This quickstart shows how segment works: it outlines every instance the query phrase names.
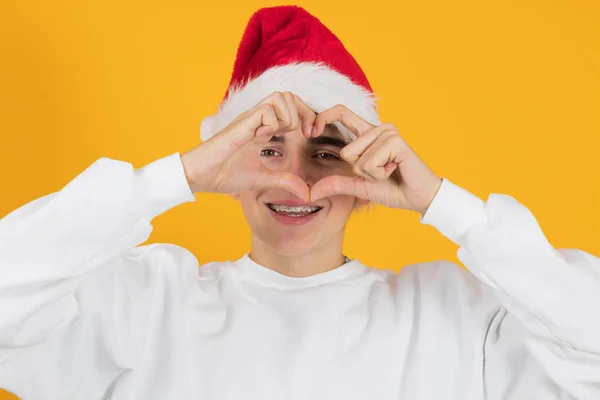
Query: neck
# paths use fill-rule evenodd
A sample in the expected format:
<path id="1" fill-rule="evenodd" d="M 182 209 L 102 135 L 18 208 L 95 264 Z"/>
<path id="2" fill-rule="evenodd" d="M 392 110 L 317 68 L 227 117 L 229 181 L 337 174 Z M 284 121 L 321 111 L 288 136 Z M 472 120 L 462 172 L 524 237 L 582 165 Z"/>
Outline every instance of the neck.
<path id="1" fill-rule="evenodd" d="M 339 267 L 344 264 L 345 258 L 342 252 L 343 234 L 339 237 L 321 247 L 312 249 L 308 252 L 297 254 L 282 254 L 275 251 L 264 242 L 253 236 L 252 239 L 252 249 L 249 255 L 254 262 L 287 276 L 294 277 L 305 277 L 325 272 Z"/>

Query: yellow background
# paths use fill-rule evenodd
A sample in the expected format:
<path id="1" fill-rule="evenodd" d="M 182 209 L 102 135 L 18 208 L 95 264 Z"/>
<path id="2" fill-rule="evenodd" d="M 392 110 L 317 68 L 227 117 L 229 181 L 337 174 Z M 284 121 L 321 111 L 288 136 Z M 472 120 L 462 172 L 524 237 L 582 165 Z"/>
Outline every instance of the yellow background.
<path id="1" fill-rule="evenodd" d="M 299 1 L 335 31 L 364 68 L 379 98 L 382 119 L 396 124 L 405 138 L 436 172 L 484 198 L 491 192 L 511 194 L 533 211 L 552 243 L 558 247 L 575 247 L 600 255 L 600 23 L 600 3 L 594 0 L 525 0 L 501 2 L 463 1 Z M 237 45 L 248 17 L 259 7 L 280 4 L 275 1 L 89 1 L 63 0 L 39 2 L 21 0 L 5 3 L 0 10 L 0 135 L 1 216 L 35 198 L 59 189 L 100 156 L 126 160 L 138 167 L 176 151 L 184 152 L 199 142 L 199 121 L 215 111 L 227 85 Z M 352 217 L 345 246 L 348 255 L 375 267 L 395 269 L 410 263 L 444 258 L 456 261 L 456 248 L 432 228 L 420 225 L 417 214 L 378 208 Z M 157 218 L 151 241 L 173 242 L 193 250 L 200 262 L 237 258 L 249 249 L 249 232 L 237 202 L 222 195 L 199 195 L 196 203 L 183 205 Z"/>

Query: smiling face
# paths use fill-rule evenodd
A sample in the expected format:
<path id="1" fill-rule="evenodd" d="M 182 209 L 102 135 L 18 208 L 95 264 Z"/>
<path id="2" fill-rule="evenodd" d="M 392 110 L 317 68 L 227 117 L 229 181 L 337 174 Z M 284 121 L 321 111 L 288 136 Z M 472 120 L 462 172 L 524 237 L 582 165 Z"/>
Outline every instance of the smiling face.
<path id="1" fill-rule="evenodd" d="M 297 197 L 281 189 L 268 189 L 259 191 L 248 190 L 240 193 L 240 199 L 245 216 L 252 231 L 253 243 L 260 242 L 275 253 L 284 256 L 303 255 L 330 245 L 341 246 L 345 226 L 349 217 L 357 202 L 355 197 L 343 195 L 333 196 L 307 204 Z M 333 175 L 353 176 L 352 166 L 340 158 L 340 151 L 347 141 L 334 127 L 328 126 L 320 137 L 307 139 L 299 130 L 272 137 L 269 142 L 254 142 L 251 149 L 260 155 L 261 164 L 267 169 L 285 171 L 296 174 L 310 186 L 326 176 Z"/>

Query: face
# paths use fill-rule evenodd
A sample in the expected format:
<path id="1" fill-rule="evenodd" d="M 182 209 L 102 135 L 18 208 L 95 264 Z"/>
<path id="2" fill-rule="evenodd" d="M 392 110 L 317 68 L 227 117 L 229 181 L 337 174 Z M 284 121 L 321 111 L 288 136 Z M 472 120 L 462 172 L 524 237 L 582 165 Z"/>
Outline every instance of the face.
<path id="1" fill-rule="evenodd" d="M 253 241 L 260 241 L 274 252 L 284 256 L 302 255 L 341 241 L 346 223 L 357 202 L 355 197 L 343 195 L 333 196 L 307 204 L 294 195 L 282 189 L 268 189 L 259 191 L 244 191 L 239 194 L 242 207 L 247 221 L 252 231 Z M 299 130 L 272 137 L 269 142 L 253 143 L 254 149 L 260 156 L 262 166 L 267 169 L 284 171 L 296 174 L 310 186 L 328 175 L 340 175 L 353 176 L 352 166 L 340 158 L 340 151 L 347 141 L 335 127 L 328 126 L 319 138 L 306 138 Z"/>

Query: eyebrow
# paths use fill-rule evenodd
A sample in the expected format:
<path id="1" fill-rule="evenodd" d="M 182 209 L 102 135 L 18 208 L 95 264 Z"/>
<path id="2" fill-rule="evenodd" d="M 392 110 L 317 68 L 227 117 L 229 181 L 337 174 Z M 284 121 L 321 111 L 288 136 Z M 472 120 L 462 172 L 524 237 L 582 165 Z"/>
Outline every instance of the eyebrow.
<path id="1" fill-rule="evenodd" d="M 318 136 L 320 137 L 310 138 L 308 139 L 308 143 L 314 145 L 330 145 L 342 148 L 349 144 L 345 141 L 341 139 L 329 136 Z"/>
<path id="2" fill-rule="evenodd" d="M 341 139 L 329 136 L 318 136 L 320 137 L 308 138 L 307 142 L 312 145 L 329 145 L 341 148 L 345 147 L 348 143 Z M 269 141 L 271 142 L 284 143 L 286 138 L 283 136 L 273 136 Z"/>

